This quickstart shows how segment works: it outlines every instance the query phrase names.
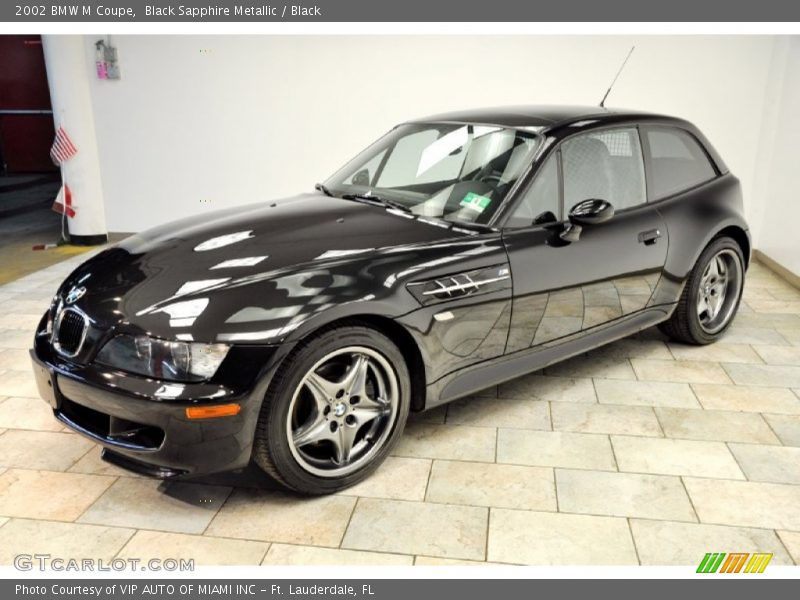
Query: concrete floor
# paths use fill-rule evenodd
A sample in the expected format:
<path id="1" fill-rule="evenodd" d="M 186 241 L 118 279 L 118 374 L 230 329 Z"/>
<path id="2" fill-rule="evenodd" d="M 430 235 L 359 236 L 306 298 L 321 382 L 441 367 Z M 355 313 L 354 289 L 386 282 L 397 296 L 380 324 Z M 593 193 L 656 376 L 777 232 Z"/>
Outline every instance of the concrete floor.
<path id="1" fill-rule="evenodd" d="M 741 311 L 722 342 L 704 348 L 672 344 L 654 329 L 426 414 L 414 415 L 394 455 L 367 482 L 334 496 L 306 500 L 284 492 L 256 470 L 195 482 L 162 483 L 133 476 L 101 462 L 96 445 L 62 428 L 37 396 L 27 356 L 32 331 L 58 283 L 83 257 L 69 259 L 0 288 L 0 563 L 8 564 L 17 553 L 46 553 L 60 557 L 196 558 L 197 564 L 442 564 L 697 565 L 706 552 L 773 552 L 772 565 L 800 562 L 800 292 L 756 263 L 750 270 Z"/>
<path id="2" fill-rule="evenodd" d="M 31 174 L 0 177 L 0 266 L 0 285 L 10 282 L 88 250 L 84 247 L 66 245 L 46 250 L 33 250 L 33 246 L 40 244 L 57 244 L 61 238 L 62 227 L 60 215 L 52 211 L 51 207 L 61 185 L 57 174 Z"/>
<path id="3" fill-rule="evenodd" d="M 82 254 L 90 249 L 86 247 L 65 245 L 45 250 L 33 250 L 33 246 L 39 244 L 53 244 L 59 241 L 61 234 L 61 215 L 54 212 L 47 206 L 0 218 L 0 266 L 0 285 L 11 282 L 27 275 L 35 273 L 48 266 L 58 263 L 76 255 Z"/>

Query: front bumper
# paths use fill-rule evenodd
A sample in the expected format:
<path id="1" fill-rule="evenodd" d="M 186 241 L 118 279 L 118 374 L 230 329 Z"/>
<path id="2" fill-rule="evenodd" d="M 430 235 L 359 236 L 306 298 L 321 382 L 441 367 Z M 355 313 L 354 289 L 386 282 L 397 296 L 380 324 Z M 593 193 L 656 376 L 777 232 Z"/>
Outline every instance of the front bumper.
<path id="1" fill-rule="evenodd" d="M 276 347 L 254 347 L 241 354 L 234 368 L 227 371 L 233 382 L 176 383 L 153 380 L 91 365 L 75 365 L 62 359 L 43 336 L 37 336 L 34 348 L 30 352 L 39 393 L 50 405 L 56 418 L 66 426 L 103 446 L 103 458 L 121 467 L 147 475 L 162 478 L 191 475 L 201 475 L 244 468 L 250 459 L 258 414 L 271 374 L 269 366 L 276 353 Z M 206 419 L 189 419 L 186 415 L 186 407 L 235 403 L 241 404 L 238 415 Z M 258 376 L 244 378 L 242 360 L 253 362 L 252 369 Z"/>

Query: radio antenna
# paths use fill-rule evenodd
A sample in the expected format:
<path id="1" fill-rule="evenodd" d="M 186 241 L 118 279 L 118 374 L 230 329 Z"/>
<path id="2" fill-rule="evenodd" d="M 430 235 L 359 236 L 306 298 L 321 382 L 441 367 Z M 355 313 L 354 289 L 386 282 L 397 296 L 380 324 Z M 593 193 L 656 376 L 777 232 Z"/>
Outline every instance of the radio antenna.
<path id="1" fill-rule="evenodd" d="M 604 96 L 599 105 L 600 107 L 604 107 L 604 104 L 611 91 L 619 76 L 623 70 L 629 59 L 635 49 L 635 45 L 631 47 L 631 48 L 619 69 L 616 74 Z"/>

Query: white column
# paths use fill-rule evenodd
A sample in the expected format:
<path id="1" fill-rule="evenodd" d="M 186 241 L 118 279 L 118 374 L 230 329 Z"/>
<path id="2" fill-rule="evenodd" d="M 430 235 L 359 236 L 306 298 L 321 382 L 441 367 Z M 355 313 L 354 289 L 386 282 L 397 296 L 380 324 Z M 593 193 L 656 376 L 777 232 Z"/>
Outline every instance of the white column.
<path id="1" fill-rule="evenodd" d="M 93 66 L 86 51 L 83 36 L 71 35 L 43 35 L 42 40 L 54 118 L 56 128 L 63 126 L 79 152 L 75 156 L 62 165 L 62 175 L 72 192 L 73 206 L 76 212 L 75 217 L 68 219 L 70 235 L 84 238 L 107 235 L 99 157 L 90 89 L 90 77 L 94 76 Z"/>

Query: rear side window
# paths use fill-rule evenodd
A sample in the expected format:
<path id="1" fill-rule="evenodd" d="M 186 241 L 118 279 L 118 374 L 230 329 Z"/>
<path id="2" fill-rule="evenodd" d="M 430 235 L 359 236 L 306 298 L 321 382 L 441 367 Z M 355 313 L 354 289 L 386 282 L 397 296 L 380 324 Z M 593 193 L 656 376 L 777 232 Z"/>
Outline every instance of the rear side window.
<path id="1" fill-rule="evenodd" d="M 564 177 L 564 197 L 565 211 L 569 211 L 576 203 L 589 199 L 602 199 L 610 202 L 617 211 L 643 204 L 646 200 L 644 168 L 638 133 L 635 127 L 594 132 L 572 138 L 563 143 L 561 151 Z"/>
<path id="2" fill-rule="evenodd" d="M 646 130 L 651 168 L 652 199 L 657 200 L 693 187 L 708 181 L 716 177 L 716 172 L 708 157 L 696 139 L 686 131 L 675 129 L 652 128 Z"/>

